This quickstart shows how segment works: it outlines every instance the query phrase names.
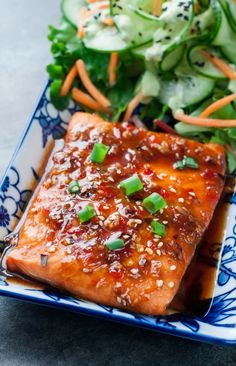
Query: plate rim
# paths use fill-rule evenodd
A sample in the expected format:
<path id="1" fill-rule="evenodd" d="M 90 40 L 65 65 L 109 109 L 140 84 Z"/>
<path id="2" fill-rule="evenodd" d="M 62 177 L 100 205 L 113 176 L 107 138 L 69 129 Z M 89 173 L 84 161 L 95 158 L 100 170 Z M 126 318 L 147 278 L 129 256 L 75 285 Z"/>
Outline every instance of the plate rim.
<path id="1" fill-rule="evenodd" d="M 187 331 L 183 329 L 174 328 L 172 329 L 165 327 L 161 328 L 158 324 L 155 326 L 151 323 L 146 322 L 146 323 L 141 322 L 135 317 L 132 318 L 124 317 L 120 314 L 116 314 L 108 312 L 101 312 L 96 309 L 86 308 L 86 306 L 76 306 L 73 304 L 68 304 L 57 302 L 52 299 L 45 299 L 18 292 L 4 290 L 4 287 L 0 286 L 0 295 L 7 297 L 32 303 L 56 308 L 64 310 L 69 310 L 80 314 L 92 316 L 121 323 L 127 325 L 131 325 L 150 330 L 183 338 L 214 344 L 230 346 L 234 346 L 236 343 L 236 323 L 235 326 L 235 339 L 230 339 L 213 336 L 208 335 L 210 334 L 195 333 Z M 31 126 L 34 121 L 35 114 L 39 107 L 39 104 L 43 96 L 46 92 L 51 81 L 47 81 L 38 98 L 32 113 L 22 133 L 11 158 L 0 181 L 0 188 L 2 187 L 3 183 L 15 161 L 21 148 L 23 145 Z M 128 313 L 132 315 L 134 313 L 130 312 Z M 94 302 L 90 302 L 95 304 Z"/>

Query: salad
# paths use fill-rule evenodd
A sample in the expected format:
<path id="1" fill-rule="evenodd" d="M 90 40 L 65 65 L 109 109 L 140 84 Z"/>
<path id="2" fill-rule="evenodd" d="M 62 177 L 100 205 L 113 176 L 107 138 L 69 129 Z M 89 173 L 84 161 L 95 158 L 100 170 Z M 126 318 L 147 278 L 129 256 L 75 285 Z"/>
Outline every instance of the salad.
<path id="1" fill-rule="evenodd" d="M 49 37 L 54 62 L 46 67 L 51 78 L 50 92 L 52 102 L 59 111 L 67 108 L 72 98 L 87 111 L 94 111 L 106 119 L 114 122 L 132 120 L 145 128 L 175 133 L 203 142 L 219 143 L 224 145 L 228 160 L 228 169 L 231 174 L 236 168 L 236 0 L 112 0 L 108 1 L 80 0 L 62 0 L 62 19 L 59 29 L 51 26 Z"/>

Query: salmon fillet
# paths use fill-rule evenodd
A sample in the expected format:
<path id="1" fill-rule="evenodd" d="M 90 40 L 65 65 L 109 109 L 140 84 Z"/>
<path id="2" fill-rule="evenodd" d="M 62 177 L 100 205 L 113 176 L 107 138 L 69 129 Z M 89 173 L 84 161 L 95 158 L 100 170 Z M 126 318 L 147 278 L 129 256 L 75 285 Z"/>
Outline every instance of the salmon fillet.
<path id="1" fill-rule="evenodd" d="M 53 157 L 53 166 L 47 174 L 32 202 L 19 232 L 18 243 L 10 252 L 7 258 L 7 269 L 11 272 L 26 275 L 82 298 L 91 300 L 95 302 L 153 315 L 164 314 L 176 293 L 179 287 L 181 280 L 210 221 L 224 185 L 225 165 L 225 158 L 222 146 L 214 144 L 203 144 L 172 135 L 142 130 L 128 124 L 116 124 L 105 122 L 95 115 L 84 113 L 76 113 L 70 122 L 64 145 Z M 153 214 L 144 207 L 143 199 L 156 191 L 165 201 L 167 205 Z M 129 197 L 121 186 L 120 182 L 136 174 L 144 187 Z M 103 163 L 98 164 L 91 161 L 90 156 L 95 143 L 102 143 L 110 148 Z M 89 221 L 81 223 L 77 213 L 90 203 L 97 214 Z M 186 156 L 193 158 L 200 164 L 198 168 L 185 167 L 182 171 L 175 164 Z M 154 233 L 151 225 L 153 218 L 163 225 L 166 233 L 162 237 Z M 122 239 L 125 246 L 115 250 L 109 249 L 106 244 L 111 239 Z M 77 180 L 80 186 L 80 193 L 70 194 L 68 190 L 69 182 Z"/>

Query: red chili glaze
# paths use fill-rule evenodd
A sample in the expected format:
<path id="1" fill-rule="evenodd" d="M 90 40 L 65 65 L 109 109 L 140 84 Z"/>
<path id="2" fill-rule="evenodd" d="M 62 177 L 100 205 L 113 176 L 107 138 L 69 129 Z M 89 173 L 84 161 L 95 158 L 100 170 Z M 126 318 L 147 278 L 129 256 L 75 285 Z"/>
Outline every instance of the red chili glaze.
<path id="1" fill-rule="evenodd" d="M 225 160 L 223 150 L 219 145 L 208 144 L 204 145 L 172 135 L 150 132 L 125 124 L 123 126 L 105 122 L 96 116 L 78 112 L 71 120 L 65 140 L 65 147 L 53 156 L 53 165 L 35 197 L 20 232 L 18 244 L 10 253 L 7 259 L 7 266 L 10 271 L 22 273 L 71 292 L 75 295 L 98 302 L 155 315 L 164 313 L 179 287 L 180 281 L 211 218 L 224 184 L 222 177 L 225 173 Z M 155 191 L 163 196 L 168 206 L 154 214 L 147 213 L 142 204 L 143 199 Z M 128 198 L 119 182 L 137 173 L 143 184 L 143 189 Z M 95 142 L 103 143 L 111 148 L 103 164 L 95 164 L 90 159 L 90 155 Z M 200 169 L 190 169 L 178 170 L 173 167 L 176 161 L 182 160 L 184 156 L 190 156 L 198 161 Z M 93 205 L 97 215 L 88 222 L 81 224 L 77 213 L 88 204 Z M 152 232 L 151 223 L 154 218 L 165 226 L 166 235 L 162 238 Z M 118 250 L 109 250 L 105 244 L 108 240 L 119 239 L 124 241 L 125 247 Z M 68 185 L 72 180 L 77 180 L 81 188 L 79 194 L 69 194 Z M 42 267 L 41 260 L 41 253 L 48 256 L 47 264 Z"/>

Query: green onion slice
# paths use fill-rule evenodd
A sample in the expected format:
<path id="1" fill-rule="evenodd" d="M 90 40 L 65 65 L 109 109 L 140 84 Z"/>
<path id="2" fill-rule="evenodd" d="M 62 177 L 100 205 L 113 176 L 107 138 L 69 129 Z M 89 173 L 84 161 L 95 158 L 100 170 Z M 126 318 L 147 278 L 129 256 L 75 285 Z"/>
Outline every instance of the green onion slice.
<path id="1" fill-rule="evenodd" d="M 134 174 L 134 175 L 121 182 L 120 183 L 120 187 L 124 189 L 127 196 L 131 195 L 143 189 L 143 185 L 140 179 L 137 174 Z"/>
<path id="2" fill-rule="evenodd" d="M 166 202 L 163 197 L 159 194 L 155 192 L 154 192 L 143 200 L 143 205 L 147 211 L 153 214 L 155 214 L 157 211 L 162 209 L 166 207 L 167 206 Z"/>
<path id="3" fill-rule="evenodd" d="M 95 216 L 96 216 L 96 212 L 92 206 L 90 205 L 88 205 L 83 208 L 83 209 L 78 212 L 78 216 L 79 218 L 81 223 L 82 223 L 89 221 L 91 219 Z"/>
<path id="4" fill-rule="evenodd" d="M 92 162 L 100 164 L 104 162 L 106 156 L 109 150 L 109 147 L 101 143 L 95 143 L 93 147 L 92 154 L 91 152 L 90 159 Z"/>
<path id="5" fill-rule="evenodd" d="M 155 220 L 154 219 L 151 223 L 151 225 L 153 233 L 159 236 L 164 237 L 166 233 L 165 227 L 164 225 L 160 223 Z"/>
<path id="6" fill-rule="evenodd" d="M 78 181 L 75 180 L 73 181 L 69 184 L 68 189 L 69 193 L 74 194 L 79 192 L 80 191 L 80 187 Z"/>
<path id="7" fill-rule="evenodd" d="M 108 249 L 113 250 L 120 249 L 124 247 L 125 245 L 124 241 L 121 239 L 116 239 L 114 240 L 106 241 L 105 244 L 106 245 Z"/>
<path id="8" fill-rule="evenodd" d="M 191 157 L 185 156 L 182 161 L 178 161 L 174 164 L 174 168 L 176 169 L 183 170 L 184 168 L 188 168 L 197 169 L 199 168 L 199 164 L 198 163 L 195 159 Z"/>

